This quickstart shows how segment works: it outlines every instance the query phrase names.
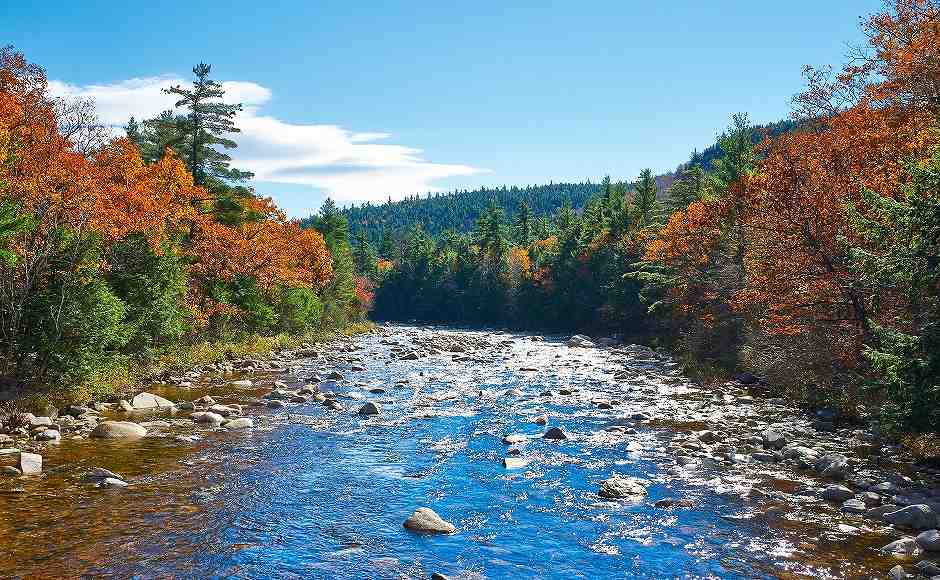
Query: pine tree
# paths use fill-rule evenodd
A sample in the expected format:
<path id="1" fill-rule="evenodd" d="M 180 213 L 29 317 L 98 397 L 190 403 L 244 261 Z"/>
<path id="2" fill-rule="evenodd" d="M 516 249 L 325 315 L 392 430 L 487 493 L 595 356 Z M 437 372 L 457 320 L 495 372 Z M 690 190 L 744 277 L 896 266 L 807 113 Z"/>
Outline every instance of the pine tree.
<path id="1" fill-rule="evenodd" d="M 518 244 L 525 246 L 529 245 L 533 238 L 533 233 L 532 212 L 530 207 L 526 201 L 522 200 L 519 204 L 515 224 L 515 239 Z"/>
<path id="2" fill-rule="evenodd" d="M 638 227 L 642 228 L 658 225 L 660 217 L 660 208 L 657 198 L 657 188 L 655 180 L 650 169 L 645 169 L 640 174 L 639 181 L 636 186 L 633 205 L 634 213 L 634 221 Z"/>
<path id="3" fill-rule="evenodd" d="M 241 132 L 235 125 L 235 115 L 242 110 L 242 104 L 229 104 L 222 102 L 225 92 L 221 84 L 209 78 L 211 66 L 203 62 L 193 67 L 194 80 L 192 90 L 178 85 L 165 89 L 165 93 L 180 97 L 174 106 L 188 111 L 184 131 L 185 145 L 179 153 L 183 156 L 196 184 L 211 188 L 229 181 L 239 181 L 252 177 L 251 173 L 230 167 L 231 157 L 218 150 L 217 146 L 227 149 L 236 148 L 237 143 L 224 135 Z"/>
<path id="4" fill-rule="evenodd" d="M 361 274 L 373 280 L 377 279 L 377 255 L 371 244 L 366 237 L 364 232 L 361 230 L 355 235 L 356 245 L 353 254 L 357 271 Z"/>

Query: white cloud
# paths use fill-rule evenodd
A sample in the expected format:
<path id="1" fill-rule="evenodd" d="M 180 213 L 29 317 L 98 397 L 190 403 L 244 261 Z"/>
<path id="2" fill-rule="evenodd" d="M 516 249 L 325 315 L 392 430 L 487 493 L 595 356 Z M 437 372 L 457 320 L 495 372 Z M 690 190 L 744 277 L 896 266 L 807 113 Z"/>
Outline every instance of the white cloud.
<path id="1" fill-rule="evenodd" d="M 240 146 L 231 152 L 234 166 L 252 171 L 256 180 L 270 182 L 310 186 L 321 189 L 341 203 L 369 201 L 379 202 L 415 193 L 441 190 L 435 183 L 444 178 L 488 172 L 468 165 L 435 163 L 425 159 L 421 149 L 385 143 L 393 135 L 383 132 L 357 132 L 335 125 L 289 123 L 260 112 L 273 94 L 265 87 L 249 81 L 227 81 L 223 83 L 227 102 L 242 102 L 245 108 L 236 122 L 243 132 L 235 136 Z M 49 87 L 54 94 L 69 98 L 93 99 L 102 122 L 120 128 L 132 115 L 139 119 L 153 117 L 173 107 L 174 97 L 163 93 L 160 89 L 173 85 L 189 85 L 185 80 L 171 75 L 136 78 L 108 84 L 80 86 L 52 80 Z"/>

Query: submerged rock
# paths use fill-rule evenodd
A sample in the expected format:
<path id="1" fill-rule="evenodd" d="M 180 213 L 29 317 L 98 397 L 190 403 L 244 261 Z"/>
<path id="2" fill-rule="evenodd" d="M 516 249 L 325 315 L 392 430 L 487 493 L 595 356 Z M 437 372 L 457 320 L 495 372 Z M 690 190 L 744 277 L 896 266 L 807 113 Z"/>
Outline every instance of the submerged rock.
<path id="1" fill-rule="evenodd" d="M 435 512 L 429 508 L 423 507 L 417 509 L 403 524 L 405 528 L 416 531 L 428 533 L 440 533 L 449 534 L 457 531 L 454 525 L 444 520 Z"/>
<path id="2" fill-rule="evenodd" d="M 106 439 L 134 439 L 146 436 L 147 432 L 146 428 L 136 423 L 125 421 L 105 421 L 97 425 L 91 434 L 92 437 Z"/>

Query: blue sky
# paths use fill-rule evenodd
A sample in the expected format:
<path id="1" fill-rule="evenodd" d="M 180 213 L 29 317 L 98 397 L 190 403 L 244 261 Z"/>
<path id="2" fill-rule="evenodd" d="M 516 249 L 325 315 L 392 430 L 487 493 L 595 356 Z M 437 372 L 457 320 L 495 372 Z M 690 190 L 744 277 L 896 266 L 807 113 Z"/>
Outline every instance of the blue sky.
<path id="1" fill-rule="evenodd" d="M 533 2 L 132 2 L 118 10 L 116 2 L 6 2 L 0 20 L 0 43 L 11 43 L 46 69 L 57 93 L 97 99 L 103 120 L 114 123 L 135 111 L 139 116 L 164 107 L 158 87 L 189 78 L 192 65 L 201 60 L 212 63 L 214 73 L 247 108 L 237 159 L 260 175 L 254 184 L 297 217 L 317 208 L 327 193 L 343 203 L 385 199 L 429 190 L 600 179 L 605 174 L 632 180 L 645 166 L 661 173 L 686 160 L 691 150 L 709 145 L 735 112 L 747 112 L 756 123 L 787 117 L 790 97 L 801 88 L 801 65 L 841 64 L 848 43 L 861 42 L 857 18 L 880 8 L 881 0 L 774 2 L 549 2 Z"/>

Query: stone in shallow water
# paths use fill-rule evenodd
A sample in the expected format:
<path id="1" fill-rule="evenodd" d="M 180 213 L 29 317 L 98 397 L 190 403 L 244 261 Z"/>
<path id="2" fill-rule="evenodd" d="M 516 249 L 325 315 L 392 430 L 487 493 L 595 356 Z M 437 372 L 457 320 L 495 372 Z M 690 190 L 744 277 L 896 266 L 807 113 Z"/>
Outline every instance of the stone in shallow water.
<path id="1" fill-rule="evenodd" d="M 90 471 L 86 473 L 85 478 L 89 480 L 99 480 L 107 478 L 111 478 L 116 479 L 123 480 L 124 478 L 118 474 L 106 469 L 99 467 L 95 467 Z"/>
<path id="2" fill-rule="evenodd" d="M 929 506 L 922 504 L 918 504 L 905 507 L 893 512 L 884 513 L 884 519 L 895 526 L 920 530 L 925 530 L 937 527 L 937 516 Z"/>
<path id="3" fill-rule="evenodd" d="M 647 492 L 645 485 L 641 482 L 633 478 L 618 476 L 614 476 L 602 481 L 598 494 L 602 497 L 612 499 L 638 498 L 646 496 Z"/>
<path id="4" fill-rule="evenodd" d="M 228 421 L 223 424 L 224 428 L 236 430 L 241 429 L 248 429 L 254 426 L 252 419 L 247 417 L 242 417 L 234 419 Z"/>
<path id="5" fill-rule="evenodd" d="M 444 520 L 435 512 L 429 508 L 423 507 L 417 509 L 403 524 L 405 528 L 415 531 L 430 533 L 443 533 L 447 534 L 455 532 L 456 529 L 454 525 Z"/>
<path id="6" fill-rule="evenodd" d="M 224 419 L 221 415 L 211 412 L 194 412 L 190 416 L 194 422 L 215 427 L 219 426 L 223 423 Z"/>
<path id="7" fill-rule="evenodd" d="M 563 440 L 568 439 L 568 435 L 559 427 L 553 427 L 544 432 L 543 438 L 547 439 L 556 440 Z"/>
<path id="8" fill-rule="evenodd" d="M 91 433 L 91 437 L 106 439 L 134 439 L 144 437 L 147 433 L 147 429 L 137 423 L 122 421 L 104 421 L 97 426 Z"/>
<path id="9" fill-rule="evenodd" d="M 850 489 L 841 485 L 830 485 L 823 490 L 821 496 L 826 500 L 836 502 L 843 502 L 851 498 L 856 494 Z"/>
<path id="10" fill-rule="evenodd" d="M 360 408 L 358 413 L 365 416 L 374 415 L 379 415 L 381 412 L 381 407 L 379 403 L 371 402 L 367 402 Z"/>
<path id="11" fill-rule="evenodd" d="M 107 477 L 98 482 L 98 487 L 102 487 L 119 488 L 126 487 L 130 484 L 120 479 Z"/>
<path id="12" fill-rule="evenodd" d="M 511 445 L 520 444 L 527 442 L 528 438 L 522 434 L 515 433 L 507 435 L 502 439 L 503 443 Z"/>

